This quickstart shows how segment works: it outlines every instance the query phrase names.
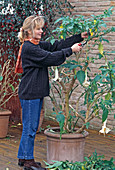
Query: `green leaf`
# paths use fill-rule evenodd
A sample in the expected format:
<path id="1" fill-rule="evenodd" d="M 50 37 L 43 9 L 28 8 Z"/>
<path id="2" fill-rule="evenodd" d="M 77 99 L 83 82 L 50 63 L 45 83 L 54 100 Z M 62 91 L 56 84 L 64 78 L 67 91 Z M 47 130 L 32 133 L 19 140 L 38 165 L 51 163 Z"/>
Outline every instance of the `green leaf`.
<path id="1" fill-rule="evenodd" d="M 56 117 L 57 122 L 59 122 L 60 130 L 60 140 L 61 138 L 61 137 L 63 130 L 64 125 L 65 117 L 62 113 L 61 115 L 62 112 L 59 112 L 58 116 L 57 114 Z"/>
<path id="2" fill-rule="evenodd" d="M 103 54 L 103 45 L 100 43 L 99 42 L 98 48 L 101 55 Z"/>
<path id="3" fill-rule="evenodd" d="M 105 100 L 110 100 L 111 96 L 111 94 L 109 92 L 106 96 L 105 94 Z"/>
<path id="4" fill-rule="evenodd" d="M 99 53 L 99 58 L 100 60 L 103 56 L 103 55 Z"/>
<path id="5" fill-rule="evenodd" d="M 3 79 L 3 76 L 0 76 L 0 81 L 4 80 Z"/>
<path id="6" fill-rule="evenodd" d="M 15 89 L 13 85 L 11 84 L 8 85 L 12 88 L 13 93 L 15 90 Z"/>
<path id="7" fill-rule="evenodd" d="M 115 103 L 115 91 L 113 91 L 112 94 L 113 103 Z"/>
<path id="8" fill-rule="evenodd" d="M 62 162 L 60 161 L 56 161 L 58 162 L 54 161 L 57 162 L 52 165 L 50 165 L 46 168 L 50 168 L 48 169 L 52 168 L 56 168 L 62 165 Z M 53 160 L 52 161 L 53 163 Z"/>
<path id="9" fill-rule="evenodd" d="M 56 112 L 54 112 L 50 114 L 55 115 L 56 115 Z"/>
<path id="10" fill-rule="evenodd" d="M 108 43 L 109 43 L 109 40 L 103 38 L 103 42 L 104 41 Z"/>
<path id="11" fill-rule="evenodd" d="M 102 77 L 100 75 L 96 75 L 96 78 L 95 76 L 94 81 L 96 81 L 96 82 Z"/>
<path id="12" fill-rule="evenodd" d="M 77 78 L 79 81 L 81 85 L 84 81 L 85 79 L 85 72 L 81 70 L 80 69 L 77 73 Z"/>
<path id="13" fill-rule="evenodd" d="M 107 119 L 108 115 L 108 111 L 109 112 L 107 108 L 105 106 L 103 109 L 102 122 L 103 122 Z"/>
<path id="14" fill-rule="evenodd" d="M 80 113 L 83 117 L 86 117 L 86 111 L 85 110 L 81 110 Z"/>
<path id="15" fill-rule="evenodd" d="M 89 128 L 90 123 L 88 122 L 85 124 L 87 129 Z"/>
<path id="16" fill-rule="evenodd" d="M 51 39 L 53 40 L 50 40 L 51 44 L 53 45 L 55 41 L 55 39 Z"/>
<path id="17" fill-rule="evenodd" d="M 85 100 L 84 101 L 84 105 L 88 104 L 87 103 L 87 93 L 86 93 L 84 98 Z"/>

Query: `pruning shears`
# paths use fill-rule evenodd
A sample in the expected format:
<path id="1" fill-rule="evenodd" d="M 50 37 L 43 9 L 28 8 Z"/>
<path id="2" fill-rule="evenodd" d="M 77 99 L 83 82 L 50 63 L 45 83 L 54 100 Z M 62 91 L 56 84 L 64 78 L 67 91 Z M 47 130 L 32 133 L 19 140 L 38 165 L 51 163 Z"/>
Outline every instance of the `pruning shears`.
<path id="1" fill-rule="evenodd" d="M 83 47 L 86 43 L 87 45 L 88 40 L 84 41 L 86 42 L 80 43 L 78 45 Z"/>

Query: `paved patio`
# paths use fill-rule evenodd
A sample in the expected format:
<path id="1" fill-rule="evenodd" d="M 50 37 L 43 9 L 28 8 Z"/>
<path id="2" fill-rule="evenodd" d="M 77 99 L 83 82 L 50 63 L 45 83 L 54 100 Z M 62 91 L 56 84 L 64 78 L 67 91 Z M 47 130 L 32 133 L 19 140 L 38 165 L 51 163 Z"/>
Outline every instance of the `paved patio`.
<path id="1" fill-rule="evenodd" d="M 18 148 L 20 140 L 22 128 L 22 126 L 15 123 L 16 124 L 11 124 L 9 125 L 9 129 L 7 137 L 3 139 L 0 139 L 0 170 L 21 170 L 24 168 L 20 168 L 17 164 L 17 160 L 18 162 L 17 156 Z M 101 133 L 101 136 L 97 131 L 89 130 L 89 135 L 86 139 L 85 152 L 85 156 L 92 155 L 92 153 L 96 151 L 98 154 L 99 155 L 105 155 L 105 159 L 110 160 L 110 159 L 112 156 L 115 160 L 115 136 L 109 134 L 104 137 Z M 41 132 L 36 135 L 35 146 L 35 160 L 38 161 L 42 162 L 43 167 L 45 165 L 43 161 L 44 159 L 46 162 L 46 137 L 43 132 L 42 130 Z M 54 126 L 56 126 L 56 123 L 52 122 L 53 121 L 44 120 L 42 127 L 43 128 L 45 129 L 47 125 Z"/>

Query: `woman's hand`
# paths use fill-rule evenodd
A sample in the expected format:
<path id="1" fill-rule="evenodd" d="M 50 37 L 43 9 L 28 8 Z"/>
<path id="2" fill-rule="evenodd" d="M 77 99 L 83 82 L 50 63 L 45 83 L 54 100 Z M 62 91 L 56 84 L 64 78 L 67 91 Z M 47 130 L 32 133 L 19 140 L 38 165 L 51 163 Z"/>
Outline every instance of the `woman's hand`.
<path id="1" fill-rule="evenodd" d="M 82 48 L 82 46 L 79 46 L 79 43 L 74 44 L 71 48 L 73 53 L 74 52 L 79 52 Z"/>
<path id="2" fill-rule="evenodd" d="M 88 38 L 88 33 L 86 32 L 82 32 L 81 35 L 82 38 Z"/>

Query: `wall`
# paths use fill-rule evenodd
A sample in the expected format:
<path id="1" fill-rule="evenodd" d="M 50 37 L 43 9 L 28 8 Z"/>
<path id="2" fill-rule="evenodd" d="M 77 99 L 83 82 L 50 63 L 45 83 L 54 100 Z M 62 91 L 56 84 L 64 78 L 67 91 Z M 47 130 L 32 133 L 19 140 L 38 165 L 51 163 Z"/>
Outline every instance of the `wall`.
<path id="1" fill-rule="evenodd" d="M 73 13 L 73 14 L 78 15 L 83 15 L 87 17 L 92 15 L 97 15 L 102 14 L 104 10 L 109 8 L 110 6 L 114 6 L 114 11 L 115 9 L 115 1 L 113 0 L 81 0 L 69 0 L 70 3 L 74 6 L 75 6 Z M 110 41 L 109 45 L 108 43 L 105 43 L 105 46 L 106 50 L 112 51 L 113 49 L 115 52 L 115 33 L 110 33 L 104 38 L 106 38 Z M 114 109 L 111 114 L 111 115 L 108 116 L 107 126 L 111 128 L 112 130 L 113 128 L 112 133 L 115 133 L 115 121 L 114 117 L 115 111 Z M 95 119 L 91 124 L 91 128 L 94 128 L 99 130 L 101 125 L 101 120 L 99 120 Z M 115 13 L 114 13 L 111 18 L 105 20 L 108 20 L 108 27 L 110 26 L 114 26 L 115 28 Z M 97 62 L 93 65 L 92 63 L 92 72 L 96 70 L 96 69 L 98 68 L 95 68 L 100 66 L 99 63 L 100 61 L 95 61 Z M 115 57 L 114 54 L 112 54 L 107 58 L 110 59 L 111 57 L 112 61 Z M 98 50 L 94 49 L 91 55 L 94 55 L 97 51 Z M 101 62 L 104 62 L 103 59 Z"/>
<path id="2" fill-rule="evenodd" d="M 115 6 L 115 2 L 114 0 L 110 1 L 103 0 L 99 1 L 101 0 L 69 0 L 69 1 L 74 7 L 72 14 L 75 15 L 83 15 L 87 17 L 90 17 L 92 14 L 97 15 L 102 14 L 104 10 L 109 8 L 111 6 Z M 112 51 L 113 49 L 115 52 L 115 33 L 110 33 L 104 38 L 107 38 L 110 42 L 109 44 L 105 42 L 105 46 L 106 50 Z M 114 117 L 115 111 L 114 109 L 108 117 L 107 126 L 108 127 L 112 129 L 113 130 L 109 133 L 114 133 L 115 135 L 115 121 Z M 100 119 L 95 118 L 91 123 L 90 128 L 94 129 L 99 130 L 101 129 L 102 123 Z M 45 100 L 46 105 L 45 103 L 46 108 L 47 116 L 50 115 L 51 105 L 48 96 Z M 97 69 L 100 65 L 100 61 L 97 60 L 94 64 L 91 65 L 92 75 L 93 77 L 93 72 L 97 70 Z M 110 19 L 109 17 L 108 23 L 108 27 L 111 26 L 115 26 L 115 12 Z M 75 102 L 79 95 L 79 90 L 81 90 L 81 87 L 76 94 L 75 92 L 72 98 L 72 102 Z M 95 50 L 94 48 L 90 54 L 91 56 L 96 54 L 98 51 L 99 50 L 95 48 Z M 110 54 L 112 55 L 108 56 L 108 61 L 111 57 L 112 61 L 115 58 L 114 55 L 114 54 Z M 104 63 L 104 60 L 101 60 L 101 63 Z"/>

